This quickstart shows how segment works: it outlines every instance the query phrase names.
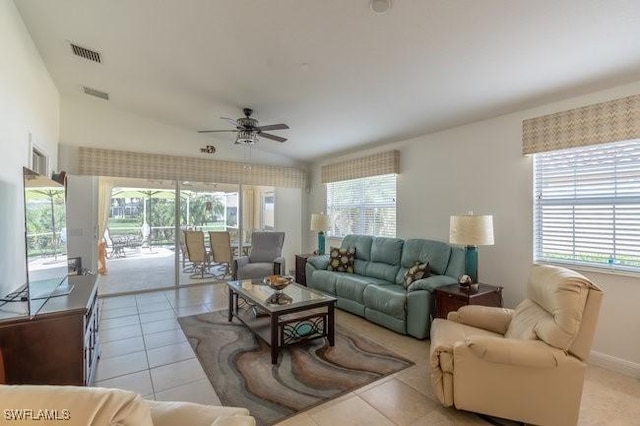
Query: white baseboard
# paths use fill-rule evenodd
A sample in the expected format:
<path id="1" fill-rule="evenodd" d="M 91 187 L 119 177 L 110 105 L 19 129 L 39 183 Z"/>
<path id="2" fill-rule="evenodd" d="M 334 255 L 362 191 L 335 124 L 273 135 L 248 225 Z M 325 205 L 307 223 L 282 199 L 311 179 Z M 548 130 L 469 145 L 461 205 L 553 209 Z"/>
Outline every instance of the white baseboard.
<path id="1" fill-rule="evenodd" d="M 589 363 L 610 369 L 632 377 L 640 378 L 640 364 L 632 362 L 619 358 L 594 351 L 591 351 L 589 361 Z"/>

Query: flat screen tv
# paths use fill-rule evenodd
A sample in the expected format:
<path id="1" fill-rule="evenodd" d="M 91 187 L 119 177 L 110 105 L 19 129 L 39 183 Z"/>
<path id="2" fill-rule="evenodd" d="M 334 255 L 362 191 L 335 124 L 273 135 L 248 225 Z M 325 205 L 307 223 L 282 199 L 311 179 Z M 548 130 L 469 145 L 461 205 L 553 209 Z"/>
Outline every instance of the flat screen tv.
<path id="1" fill-rule="evenodd" d="M 26 284 L 15 291 L 1 298 L 5 302 L 28 302 L 28 314 L 34 317 L 51 297 L 69 294 L 72 288 L 68 281 L 68 274 L 66 226 L 66 201 L 64 185 L 41 175 L 25 167 L 23 171 L 24 195 L 25 238 Z"/>

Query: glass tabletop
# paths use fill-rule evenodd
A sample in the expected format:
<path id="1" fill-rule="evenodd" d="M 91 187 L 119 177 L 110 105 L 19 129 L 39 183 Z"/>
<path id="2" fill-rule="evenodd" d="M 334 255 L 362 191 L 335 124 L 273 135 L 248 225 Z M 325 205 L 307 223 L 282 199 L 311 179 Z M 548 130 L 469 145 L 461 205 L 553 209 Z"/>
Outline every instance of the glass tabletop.
<path id="1" fill-rule="evenodd" d="M 242 296 L 257 304 L 262 308 L 269 312 L 274 312 L 286 310 L 303 306 L 311 306 L 329 303 L 336 300 L 335 298 L 303 286 L 296 283 L 292 283 L 283 290 L 283 294 L 278 297 L 275 296 L 275 291 L 259 279 L 247 280 L 231 281 L 227 283 L 228 287 Z"/>

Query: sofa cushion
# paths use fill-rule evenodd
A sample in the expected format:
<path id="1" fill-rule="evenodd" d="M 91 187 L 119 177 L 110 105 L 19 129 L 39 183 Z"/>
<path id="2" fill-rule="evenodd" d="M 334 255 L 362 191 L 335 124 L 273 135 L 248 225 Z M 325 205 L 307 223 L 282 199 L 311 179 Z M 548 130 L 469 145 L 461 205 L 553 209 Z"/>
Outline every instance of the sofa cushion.
<path id="1" fill-rule="evenodd" d="M 335 291 L 336 283 L 338 276 L 345 274 L 326 270 L 316 270 L 310 278 L 308 278 L 308 285 L 312 288 L 320 290 L 331 295 L 336 295 Z"/>
<path id="2" fill-rule="evenodd" d="M 429 263 L 421 263 L 417 261 L 414 266 L 408 269 L 404 276 L 403 287 L 408 288 L 410 284 L 417 280 L 429 277 L 430 275 L 430 268 Z"/>
<path id="3" fill-rule="evenodd" d="M 337 279 L 335 289 L 336 295 L 362 304 L 364 303 L 363 297 L 363 293 L 366 287 L 371 284 L 371 281 L 366 277 L 353 274 L 340 274 Z"/>
<path id="4" fill-rule="evenodd" d="M 429 263 L 431 273 L 441 275 L 445 274 L 451 253 L 451 246 L 444 242 L 421 239 L 409 239 L 404 242 L 400 263 L 400 267 L 395 279 L 395 282 L 399 285 L 403 285 L 405 272 L 417 262 L 424 263 Z"/>
<path id="5" fill-rule="evenodd" d="M 371 261 L 376 262 L 385 263 L 391 265 L 399 265 L 401 257 L 404 241 L 398 238 L 378 237 L 374 237 L 371 248 Z"/>
<path id="6" fill-rule="evenodd" d="M 347 248 L 343 248 L 331 247 L 329 256 L 330 260 L 326 270 L 330 271 L 341 272 L 354 273 L 354 259 L 356 251 L 355 247 Z"/>
<path id="7" fill-rule="evenodd" d="M 357 260 L 370 261 L 371 246 L 373 241 L 373 237 L 366 235 L 348 235 L 343 238 L 341 245 L 341 248 L 355 248 L 356 252 L 355 259 Z"/>
<path id="8" fill-rule="evenodd" d="M 270 262 L 258 262 L 256 263 L 249 263 L 242 267 L 238 269 L 237 273 L 237 280 L 250 279 L 261 278 L 274 274 L 274 263 Z"/>
<path id="9" fill-rule="evenodd" d="M 402 286 L 392 285 L 381 286 L 375 285 L 369 285 L 364 290 L 363 296 L 365 307 L 381 312 L 398 319 L 406 320 L 406 291 Z"/>
<path id="10" fill-rule="evenodd" d="M 249 426 L 255 426 L 255 419 L 249 415 L 249 411 L 245 408 L 214 406 L 197 404 L 188 402 L 166 401 L 146 401 L 150 408 L 153 426 L 173 426 L 182 424 L 195 425 L 208 425 L 215 426 L 220 425 Z"/>
<path id="11" fill-rule="evenodd" d="M 274 259 L 282 255 L 282 249 L 285 237 L 285 232 L 254 232 L 252 236 L 252 243 L 249 258 L 251 263 L 269 262 L 273 262 Z"/>

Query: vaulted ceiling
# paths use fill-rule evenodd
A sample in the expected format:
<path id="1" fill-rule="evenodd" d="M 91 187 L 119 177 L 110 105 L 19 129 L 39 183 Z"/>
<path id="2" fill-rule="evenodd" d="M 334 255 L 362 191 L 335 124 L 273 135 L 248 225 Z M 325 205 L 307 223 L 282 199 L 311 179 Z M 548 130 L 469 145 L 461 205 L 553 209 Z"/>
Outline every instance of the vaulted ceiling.
<path id="1" fill-rule="evenodd" d="M 284 144 L 262 139 L 268 150 L 303 161 L 362 146 L 400 140 L 640 79 L 640 2 L 636 0 L 395 0 L 387 14 L 373 14 L 367 0 L 90 0 L 14 0 L 62 96 L 82 96 L 83 85 L 109 93 L 110 105 L 192 131 L 231 128 L 220 116 L 239 118 L 242 106 L 252 107 L 260 124 L 287 123 L 291 130 L 272 132 L 290 139 Z M 103 59 L 100 64 L 73 56 L 69 42 L 98 51 Z M 231 133 L 202 136 L 202 143 L 233 144 L 235 139 Z"/>

